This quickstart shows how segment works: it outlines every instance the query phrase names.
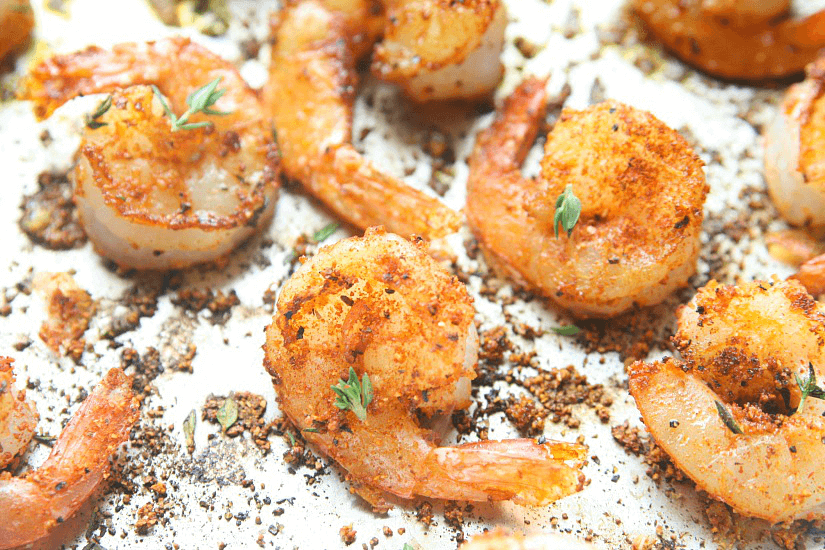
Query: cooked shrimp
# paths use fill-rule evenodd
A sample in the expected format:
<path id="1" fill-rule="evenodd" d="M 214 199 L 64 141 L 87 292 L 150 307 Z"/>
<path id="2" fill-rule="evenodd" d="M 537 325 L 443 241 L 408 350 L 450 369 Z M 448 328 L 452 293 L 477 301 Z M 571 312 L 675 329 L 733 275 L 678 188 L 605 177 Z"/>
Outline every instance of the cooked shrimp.
<path id="1" fill-rule="evenodd" d="M 806 381 L 810 364 L 819 380 L 825 378 L 825 311 L 796 281 L 749 283 L 737 287 L 720 285 L 713 280 L 679 311 L 679 329 L 674 339 L 685 360 L 667 359 L 649 364 L 638 362 L 629 368 L 630 389 L 650 434 L 680 468 L 711 496 L 728 504 L 738 513 L 777 522 L 825 517 L 825 471 L 821 467 L 825 454 L 825 401 L 809 397 L 800 412 L 801 391 L 794 376 Z M 715 402 L 719 402 L 739 426 L 739 434 L 723 420 Z"/>
<path id="2" fill-rule="evenodd" d="M 791 16 L 791 0 L 746 0 L 632 0 L 635 10 L 657 39 L 684 61 L 714 76 L 738 80 L 761 80 L 786 76 L 800 72 L 825 45 L 825 10 L 801 19 Z"/>
<path id="3" fill-rule="evenodd" d="M 340 464 L 356 483 L 356 490 L 377 508 L 384 508 L 383 491 L 406 499 L 416 496 L 473 501 L 508 500 L 533 506 L 547 503 L 582 489 L 584 477 L 579 470 L 587 447 L 559 442 L 539 444 L 530 439 L 483 441 L 448 447 L 437 447 L 438 435 L 418 423 L 418 416 L 444 415 L 469 405 L 470 381 L 475 375 L 478 345 L 472 302 L 462 284 L 442 270 L 420 247 L 375 228 L 362 238 L 351 238 L 326 247 L 301 267 L 282 289 L 273 321 L 266 331 L 265 364 L 274 381 L 282 410 L 309 441 Z M 367 402 L 364 420 L 334 404 L 336 395 L 330 388 L 352 367 L 361 381 L 368 376 L 375 398 Z"/>
<path id="4" fill-rule="evenodd" d="M 383 173 L 358 153 L 351 145 L 354 89 L 356 85 L 356 74 L 352 48 L 345 18 L 316 1 L 305 1 L 282 9 L 273 25 L 274 42 L 268 83 L 264 91 L 265 102 L 271 109 L 283 157 L 283 169 L 289 177 L 296 179 L 344 220 L 360 228 L 381 224 L 402 235 L 416 234 L 431 238 L 439 237 L 455 231 L 460 224 L 458 215 L 438 201 Z"/>
<path id="5" fill-rule="evenodd" d="M 33 100 L 38 118 L 48 117 L 58 106 L 78 95 L 111 91 L 111 107 L 84 128 L 77 164 L 73 171 L 76 201 L 85 230 L 99 252 L 124 267 L 147 269 L 171 269 L 220 259 L 253 234 L 272 216 L 278 185 L 278 152 L 259 100 L 231 64 L 184 38 L 171 38 L 145 44 L 121 44 L 108 51 L 93 47 L 77 53 L 55 57 L 36 66 L 25 82 L 20 97 Z M 148 85 L 157 85 L 173 113 L 180 117 L 188 108 L 188 95 L 218 78 L 224 94 L 211 109 L 227 114 L 194 114 L 189 123 L 209 123 L 199 128 L 173 131 L 160 97 Z"/>
<path id="6" fill-rule="evenodd" d="M 34 17 L 29 0 L 0 0 L 0 28 L 2 32 L 0 36 L 0 62 L 8 55 L 21 48 L 28 40 L 34 25 Z"/>
<path id="7" fill-rule="evenodd" d="M 56 442 L 49 457 L 41 467 L 15 478 L 7 474 L 0 474 L 0 508 L 3 512 L 3 520 L 0 524 L 0 550 L 32 543 L 47 535 L 49 531 L 75 513 L 106 476 L 109 468 L 109 458 L 119 445 L 128 439 L 130 429 L 139 416 L 136 400 L 132 396 L 129 379 L 118 369 L 111 369 L 81 405 Z"/>
<path id="8" fill-rule="evenodd" d="M 378 77 L 399 84 L 412 99 L 420 102 L 449 99 L 472 99 L 490 95 L 500 80 L 504 69 L 498 58 L 503 47 L 507 16 L 505 5 L 499 0 L 467 0 L 463 2 L 448 0 L 389 0 L 383 41 L 375 46 L 371 71 Z"/>
<path id="9" fill-rule="evenodd" d="M 33 436 L 38 419 L 37 411 L 31 402 L 27 400 L 24 389 L 15 393 L 12 386 L 15 378 L 12 366 L 13 359 L 0 356 L 0 469 L 4 468 L 19 454 L 26 449 Z"/>
<path id="10" fill-rule="evenodd" d="M 502 528 L 495 529 L 473 537 L 462 545 L 459 550 L 586 550 L 592 549 L 593 546 L 570 537 L 552 533 L 525 535 L 519 533 L 513 534 Z"/>
<path id="11" fill-rule="evenodd" d="M 547 139 L 539 182 L 521 177 L 519 167 L 534 139 L 545 108 L 544 81 L 528 80 L 506 101 L 493 126 L 480 134 L 471 158 L 466 210 L 468 221 L 486 257 L 493 267 L 522 286 L 530 286 L 579 317 L 609 317 L 634 307 L 657 304 L 694 274 L 707 187 L 700 161 L 681 136 L 648 113 L 611 101 L 577 112 L 566 109 Z M 554 204 L 569 183 L 582 203 L 581 218 L 570 236 L 553 237 Z"/>

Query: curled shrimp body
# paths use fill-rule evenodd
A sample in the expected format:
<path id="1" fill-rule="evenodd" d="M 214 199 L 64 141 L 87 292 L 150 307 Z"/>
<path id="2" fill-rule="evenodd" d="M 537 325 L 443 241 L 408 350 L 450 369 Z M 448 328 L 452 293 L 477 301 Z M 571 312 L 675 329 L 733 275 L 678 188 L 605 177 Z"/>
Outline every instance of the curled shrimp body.
<path id="1" fill-rule="evenodd" d="M 714 76 L 738 80 L 761 80 L 786 76 L 801 72 L 805 65 L 815 59 L 819 50 L 825 47 L 825 10 L 803 18 L 792 18 L 790 0 L 632 0 L 635 10 L 657 39 L 684 61 Z"/>
<path id="2" fill-rule="evenodd" d="M 83 402 L 57 440 L 48 459 L 41 467 L 16 477 L 0 473 L 0 508 L 3 512 L 3 520 L 0 524 L 0 549 L 4 550 L 37 541 L 47 535 L 49 531 L 75 513 L 105 477 L 109 468 L 109 458 L 119 445 L 128 439 L 130 429 L 139 416 L 136 400 L 132 396 L 129 379 L 118 369 L 111 369 Z"/>
<path id="3" fill-rule="evenodd" d="M 12 385 L 14 381 L 14 376 L 11 358 L 0 356 L 0 469 L 5 468 L 16 456 L 26 449 L 34 434 L 38 419 L 37 411 L 31 402 L 26 399 L 24 391 L 14 392 Z"/>
<path id="4" fill-rule="evenodd" d="M 820 381 L 825 374 L 825 309 L 795 281 L 750 283 L 734 287 L 710 282 L 679 313 L 679 329 L 674 340 L 684 360 L 669 359 L 649 364 L 638 362 L 629 368 L 630 391 L 652 436 L 680 468 L 710 495 L 730 505 L 736 512 L 776 522 L 825 517 L 825 472 L 821 467 L 825 454 L 825 401 L 808 397 L 800 411 L 801 391 L 794 375 L 805 381 L 811 367 Z M 723 420 L 716 403 L 722 404 L 737 426 Z"/>
<path id="5" fill-rule="evenodd" d="M 0 36 L 0 61 L 4 60 L 6 56 L 20 49 L 30 37 L 34 24 L 34 17 L 29 0 L 0 0 L 0 28 L 2 32 Z"/>
<path id="6" fill-rule="evenodd" d="M 570 537 L 552 533 L 546 533 L 526 535 L 518 533 L 511 533 L 501 528 L 497 528 L 476 536 L 461 545 L 460 550 L 586 550 L 593 550 L 593 546 Z"/>
<path id="7" fill-rule="evenodd" d="M 372 63 L 372 71 L 377 77 L 399 84 L 411 98 L 419 102 L 448 99 L 472 99 L 490 95 L 500 80 L 504 69 L 498 59 L 503 46 L 507 17 L 506 8 L 501 0 L 469 0 L 462 2 L 447 0 L 389 0 L 383 40 L 375 47 Z"/>
<path id="8" fill-rule="evenodd" d="M 564 110 L 554 129 L 548 134 L 539 182 L 521 177 L 519 166 L 531 145 L 543 115 L 546 96 L 542 80 L 527 80 L 508 98 L 492 126 L 480 134 L 471 157 L 466 210 L 468 221 L 488 261 L 498 271 L 524 286 L 531 286 L 578 317 L 606 317 L 617 315 L 635 306 L 657 304 L 694 274 L 707 188 L 701 162 L 680 135 L 649 114 L 615 102 L 599 104 L 580 112 Z M 582 203 L 581 216 L 571 235 L 554 236 L 554 204 L 568 184 Z"/>
<path id="9" fill-rule="evenodd" d="M 266 330 L 265 364 L 273 379 L 282 410 L 309 441 L 347 470 L 360 494 L 378 508 L 385 508 L 384 491 L 406 499 L 418 496 L 471 501 L 508 500 L 523 504 L 541 505 L 582 489 L 584 478 L 579 470 L 586 446 L 557 442 L 538 444 L 532 439 L 485 441 L 439 448 L 437 434 L 419 425 L 418 418 L 446 414 L 469 405 L 470 380 L 475 377 L 478 343 L 471 298 L 456 278 L 447 274 L 418 246 L 381 230 L 369 230 L 363 238 L 350 238 L 325 248 L 303 265 L 283 287 L 272 323 Z M 336 408 L 332 387 L 353 368 L 360 379 L 368 375 L 374 394 L 362 422 L 352 411 Z"/>
<path id="10" fill-rule="evenodd" d="M 278 185 L 278 152 L 259 100 L 232 65 L 185 38 L 172 38 L 145 44 L 120 44 L 109 51 L 94 47 L 72 54 L 53 57 L 34 68 L 24 84 L 20 97 L 33 100 L 36 116 L 46 118 L 61 104 L 78 95 L 111 92 L 111 107 L 85 127 L 73 174 L 75 198 L 85 230 L 99 252 L 122 266 L 146 269 L 169 269 L 220 259 L 255 232 L 272 216 Z M 179 116 L 186 112 L 188 95 L 219 77 L 224 94 L 211 109 L 229 114 L 219 115 L 195 114 L 189 122 L 210 122 L 206 127 L 173 131 L 161 100 L 149 85 L 156 85 L 173 113 Z"/>
<path id="11" fill-rule="evenodd" d="M 296 179 L 344 220 L 362 229 L 374 225 L 384 225 L 391 231 L 404 235 L 417 234 L 431 238 L 440 237 L 457 230 L 460 220 L 456 213 L 435 199 L 380 171 L 355 150 L 351 144 L 352 134 L 353 100 L 357 77 L 348 20 L 323 4 L 311 0 L 289 5 L 279 13 L 273 25 L 274 42 L 269 80 L 264 92 L 265 101 L 271 110 L 283 158 L 283 169 L 289 177 Z"/>

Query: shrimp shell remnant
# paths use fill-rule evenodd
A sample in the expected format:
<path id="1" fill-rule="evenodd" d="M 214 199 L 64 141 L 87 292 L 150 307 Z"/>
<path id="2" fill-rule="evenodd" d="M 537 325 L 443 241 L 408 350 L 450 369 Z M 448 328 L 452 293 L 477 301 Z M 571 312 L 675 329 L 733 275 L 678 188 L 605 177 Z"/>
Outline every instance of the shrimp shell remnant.
<path id="1" fill-rule="evenodd" d="M 24 390 L 14 393 L 12 386 L 15 379 L 12 364 L 14 359 L 0 356 L 0 469 L 4 468 L 10 464 L 14 457 L 26 449 L 34 434 L 38 418 L 37 411 L 31 402 L 26 399 Z"/>
<path id="2" fill-rule="evenodd" d="M 825 377 L 825 310 L 795 281 L 749 283 L 738 286 L 725 286 L 712 281 L 678 312 L 679 328 L 674 340 L 684 360 L 668 359 L 651 363 L 637 362 L 628 369 L 630 391 L 654 440 L 669 454 L 675 464 L 711 496 L 730 505 L 736 512 L 777 523 L 825 517 L 825 470 L 821 467 L 825 454 L 825 401 L 809 397 L 798 412 L 802 392 L 796 379 L 805 380 L 811 364 L 819 381 Z M 742 433 L 737 433 L 717 407 L 725 408 Z"/>
<path id="3" fill-rule="evenodd" d="M 430 418 L 469 406 L 470 380 L 475 377 L 478 346 L 472 303 L 463 285 L 445 272 L 419 246 L 377 229 L 368 231 L 363 238 L 351 238 L 326 247 L 301 267 L 283 287 L 271 325 L 266 329 L 265 366 L 272 376 L 282 410 L 309 441 L 347 470 L 357 492 L 377 509 L 386 509 L 385 492 L 404 498 L 419 496 L 470 501 L 511 500 L 519 504 L 542 505 L 583 489 L 584 478 L 579 469 L 587 451 L 584 445 L 556 442 L 538 444 L 532 439 L 476 442 L 438 448 L 439 435 L 419 424 L 419 418 Z M 362 422 L 352 412 L 335 407 L 331 388 L 352 369 L 371 380 L 375 395 Z"/>
<path id="4" fill-rule="evenodd" d="M 468 221 L 490 265 L 522 286 L 532 287 L 578 317 L 612 317 L 635 307 L 660 303 L 676 288 L 684 285 L 696 269 L 705 196 L 708 192 L 701 161 L 681 136 L 650 114 L 610 100 L 581 111 L 564 110 L 554 129 L 548 134 L 539 181 L 523 178 L 519 167 L 533 142 L 544 113 L 546 97 L 543 80 L 530 79 L 521 84 L 502 106 L 493 125 L 480 134 L 471 158 L 466 210 Z M 554 237 L 554 204 L 569 183 L 582 203 L 581 218 L 570 236 Z"/>
<path id="5" fill-rule="evenodd" d="M 48 117 L 58 106 L 76 96 L 97 93 L 112 93 L 111 107 L 96 119 L 97 125 L 85 125 L 76 166 L 71 175 L 75 186 L 74 195 L 82 222 L 97 251 L 124 267 L 143 269 L 169 269 L 218 260 L 256 232 L 271 218 L 277 194 L 279 167 L 278 150 L 256 93 L 247 85 L 231 64 L 185 38 L 171 38 L 145 44 L 120 44 L 109 51 L 94 47 L 73 54 L 57 56 L 38 64 L 22 84 L 20 98 L 32 100 L 37 118 Z M 173 132 L 160 99 L 148 85 L 156 85 L 176 114 L 185 112 L 189 94 L 219 77 L 224 94 L 213 107 L 225 116 L 196 114 L 190 122 L 211 122 L 205 127 Z"/>
<path id="6" fill-rule="evenodd" d="M 18 477 L 13 477 L 6 473 L 0 473 L 0 510 L 4 511 L 0 525 L 0 550 L 7 549 L 34 542 L 44 537 L 55 527 L 76 512 L 106 477 L 109 467 L 109 458 L 119 445 L 128 439 L 131 427 L 139 416 L 137 401 L 133 398 L 129 380 L 121 370 L 112 368 L 83 402 L 57 440 L 50 455 L 43 465 Z"/>

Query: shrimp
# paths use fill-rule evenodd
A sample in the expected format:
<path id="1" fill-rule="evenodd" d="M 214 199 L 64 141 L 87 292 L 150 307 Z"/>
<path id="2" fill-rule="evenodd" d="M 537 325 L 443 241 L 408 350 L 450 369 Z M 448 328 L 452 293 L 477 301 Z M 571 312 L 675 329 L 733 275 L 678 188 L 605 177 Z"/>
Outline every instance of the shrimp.
<path id="1" fill-rule="evenodd" d="M 279 13 L 273 25 L 274 42 L 268 83 L 264 91 L 265 102 L 271 110 L 283 157 L 283 169 L 287 176 L 296 179 L 344 220 L 360 228 L 381 224 L 402 235 L 418 234 L 430 238 L 437 238 L 456 231 L 460 223 L 459 215 L 438 201 L 383 173 L 359 154 L 352 146 L 353 95 L 356 83 L 354 58 L 346 19 L 319 2 L 307 1 L 289 5 Z"/>
<path id="2" fill-rule="evenodd" d="M 0 36 L 0 61 L 4 60 L 7 56 L 21 49 L 29 39 L 34 25 L 34 17 L 29 0 L 0 0 L 0 28 L 2 32 Z"/>
<path id="3" fill-rule="evenodd" d="M 8 473 L 0 474 L 0 508 L 3 512 L 3 520 L 0 524 L 0 550 L 32 543 L 46 536 L 50 530 L 70 517 L 90 496 L 107 475 L 110 457 L 120 444 L 128 439 L 131 427 L 139 416 L 137 402 L 132 395 L 129 380 L 120 369 L 111 369 L 81 405 L 56 442 L 49 457 L 41 467 L 17 477 L 11 477 Z"/>
<path id="4" fill-rule="evenodd" d="M 265 366 L 273 378 L 281 408 L 306 439 L 348 471 L 358 493 L 378 509 L 386 509 L 384 492 L 408 499 L 417 496 L 472 501 L 505 500 L 539 506 L 583 489 L 584 477 L 580 470 L 587 449 L 582 445 L 558 442 L 538 444 L 532 439 L 477 442 L 438 448 L 438 434 L 418 424 L 419 415 L 430 418 L 469 406 L 470 382 L 475 376 L 478 346 L 472 301 L 462 284 L 442 269 L 419 247 L 379 228 L 368 230 L 363 238 L 351 238 L 326 247 L 302 266 L 283 287 L 277 303 L 277 312 L 266 331 Z M 352 367 L 361 381 L 369 377 L 374 398 L 367 402 L 364 420 L 334 404 L 336 394 L 330 389 Z"/>
<path id="5" fill-rule="evenodd" d="M 503 66 L 498 59 L 503 47 L 507 16 L 505 5 L 499 0 L 469 0 L 462 2 L 447 0 L 389 0 L 383 41 L 375 46 L 371 68 L 374 76 L 400 85 L 407 95 L 417 102 L 450 99 L 474 99 L 488 96 L 495 88 L 503 75 Z"/>
<path id="6" fill-rule="evenodd" d="M 728 79 L 754 81 L 788 76 L 802 71 L 806 64 L 813 60 L 825 45 L 825 10 L 816 13 L 804 18 L 794 18 L 791 13 L 791 0 L 633 0 L 632 4 L 636 12 L 660 42 L 684 61 L 714 76 Z"/>
<path id="7" fill-rule="evenodd" d="M 4 468 L 10 464 L 12 460 L 26 448 L 33 437 L 38 418 L 37 412 L 33 404 L 26 398 L 25 390 L 14 393 L 12 386 L 15 377 L 12 366 L 14 360 L 8 357 L 0 356 L 0 469 Z"/>
<path id="8" fill-rule="evenodd" d="M 559 549 L 572 550 L 589 550 L 595 547 L 572 538 L 553 533 L 546 533 L 527 535 L 519 533 L 513 534 L 502 528 L 497 528 L 476 536 L 462 545 L 459 550 L 555 550 Z"/>
<path id="9" fill-rule="evenodd" d="M 518 284 L 534 288 L 578 317 L 610 317 L 635 307 L 659 303 L 694 274 L 707 187 L 700 160 L 681 136 L 648 113 L 611 101 L 580 111 L 564 110 L 552 133 L 548 134 L 539 182 L 521 177 L 519 167 L 534 139 L 546 105 L 543 80 L 526 80 L 505 103 L 492 126 L 480 134 L 470 159 L 466 211 L 470 226 L 492 267 Z M 555 201 L 569 183 L 582 203 L 581 218 L 570 236 L 555 238 L 553 225 Z"/>
<path id="10" fill-rule="evenodd" d="M 110 108 L 101 107 L 84 128 L 76 166 L 72 173 L 75 199 L 83 226 L 98 251 L 121 266 L 142 269 L 169 269 L 218 260 L 256 232 L 271 218 L 277 194 L 279 168 L 278 151 L 256 93 L 243 81 L 235 67 L 205 49 L 183 38 L 171 38 L 145 44 L 121 44 L 108 51 L 94 47 L 69 55 L 56 56 L 37 65 L 23 83 L 20 98 L 33 100 L 36 117 L 47 118 L 57 107 L 75 96 L 103 92 L 111 93 Z M 163 101 L 179 117 L 187 110 L 190 94 L 219 77 L 222 94 L 208 113 L 193 115 L 190 123 L 209 123 L 198 128 L 173 131 Z M 148 85 L 156 85 L 164 99 Z"/>
<path id="11" fill-rule="evenodd" d="M 795 281 L 752 282 L 738 286 L 725 286 L 712 281 L 678 312 L 678 330 L 674 340 L 683 357 L 681 361 L 671 358 L 651 363 L 636 362 L 628 370 L 630 391 L 654 440 L 669 454 L 675 464 L 711 496 L 730 505 L 738 513 L 777 522 L 825 517 L 825 473 L 821 466 L 825 453 L 825 401 L 808 397 L 800 409 L 802 393 L 796 379 L 806 380 L 811 368 L 819 380 L 825 376 L 825 307 L 817 302 Z M 725 409 L 733 420 L 725 422 L 722 417 Z"/>

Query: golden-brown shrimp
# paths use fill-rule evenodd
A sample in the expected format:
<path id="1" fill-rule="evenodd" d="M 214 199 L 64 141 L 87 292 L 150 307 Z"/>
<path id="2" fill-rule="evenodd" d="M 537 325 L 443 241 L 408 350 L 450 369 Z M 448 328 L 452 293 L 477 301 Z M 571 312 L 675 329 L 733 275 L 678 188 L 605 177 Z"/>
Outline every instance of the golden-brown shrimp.
<path id="1" fill-rule="evenodd" d="M 649 364 L 638 362 L 629 368 L 630 391 L 654 440 L 670 455 L 676 465 L 710 495 L 728 504 L 739 513 L 778 522 L 825 517 L 825 470 L 821 467 L 825 454 L 825 401 L 809 397 L 799 412 L 801 392 L 794 375 L 806 381 L 810 364 L 820 381 L 825 375 L 825 309 L 794 281 L 750 283 L 736 287 L 719 285 L 713 280 L 679 311 L 679 329 L 674 340 L 684 359 L 679 361 L 670 358 Z M 716 403 L 720 403 L 737 425 L 724 421 Z"/>
<path id="2" fill-rule="evenodd" d="M 432 238 L 443 236 L 456 230 L 460 222 L 456 213 L 438 201 L 383 173 L 359 154 L 351 145 L 353 102 L 356 79 L 353 52 L 345 18 L 315 0 L 288 5 L 278 14 L 273 26 L 274 42 L 269 80 L 264 91 L 265 102 L 271 110 L 282 154 L 283 169 L 288 176 L 301 181 L 304 186 L 343 219 L 362 229 L 374 225 L 385 225 L 389 230 L 404 235 L 417 234 Z"/>
<path id="3" fill-rule="evenodd" d="M 572 538 L 553 533 L 546 533 L 526 535 L 519 533 L 514 534 L 502 528 L 497 528 L 474 537 L 460 546 L 460 550 L 593 550 L 593 546 Z"/>
<path id="4" fill-rule="evenodd" d="M 220 259 L 255 232 L 272 216 L 278 185 L 278 151 L 257 96 L 231 64 L 185 38 L 171 38 L 145 44 L 121 44 L 108 51 L 93 47 L 77 53 L 55 57 L 36 66 L 24 83 L 20 96 L 34 101 L 36 116 L 46 118 L 61 104 L 78 95 L 111 91 L 111 107 L 84 128 L 77 165 L 74 169 L 75 198 L 85 230 L 99 252 L 122 266 L 144 269 L 167 269 Z M 227 115 L 195 114 L 189 123 L 210 122 L 206 127 L 174 131 L 160 99 L 149 85 L 156 85 L 177 117 L 188 110 L 188 95 L 220 77 L 219 89 L 226 91 L 212 108 Z"/>
<path id="5" fill-rule="evenodd" d="M 56 442 L 49 457 L 41 467 L 15 478 L 6 473 L 0 475 L 0 508 L 3 512 L 3 520 L 0 524 L 0 550 L 32 543 L 47 535 L 49 531 L 75 513 L 105 477 L 109 467 L 109 458 L 119 445 L 128 439 L 130 429 L 139 416 L 137 402 L 132 395 L 129 379 L 118 369 L 111 369 L 81 405 Z"/>
<path id="6" fill-rule="evenodd" d="M 580 112 L 565 110 L 547 139 L 539 182 L 521 177 L 519 167 L 536 134 L 545 104 L 544 81 L 528 80 L 506 101 L 493 126 L 480 134 L 471 158 L 466 211 L 468 222 L 492 266 L 519 284 L 530 286 L 578 316 L 605 317 L 616 315 L 635 306 L 655 305 L 694 274 L 707 187 L 700 161 L 681 136 L 648 113 L 611 101 Z M 565 235 L 554 238 L 554 204 L 569 183 L 582 203 L 581 218 L 569 238 Z"/>
<path id="7" fill-rule="evenodd" d="M 792 17 L 790 0 L 749 0 L 745 1 L 727 0 L 633 0 L 633 8 L 659 41 L 683 60 L 714 76 L 730 79 L 755 81 L 791 75 L 802 71 L 806 64 L 813 60 L 825 45 L 825 10 L 800 19 Z"/>
<path id="8" fill-rule="evenodd" d="M 0 36 L 0 61 L 17 50 L 27 42 L 34 26 L 34 17 L 29 0 L 0 0 Z"/>
<path id="9" fill-rule="evenodd" d="M 25 390 L 14 392 L 12 385 L 15 379 L 12 364 L 14 359 L 0 356 L 0 471 L 4 468 L 19 454 L 26 449 L 34 434 L 38 418 L 37 411 L 31 402 L 26 399 Z"/>
<path id="10" fill-rule="evenodd" d="M 499 0 L 467 0 L 460 2 L 449 0 L 389 0 L 383 40 L 375 47 L 371 69 L 377 77 L 399 84 L 411 98 L 420 102 L 449 99 L 472 99 L 490 95 L 500 80 L 504 70 L 499 58 L 503 45 L 507 18 L 505 4 Z"/>
<path id="11" fill-rule="evenodd" d="M 438 435 L 419 425 L 418 416 L 442 415 L 469 405 L 470 381 L 475 376 L 478 342 L 471 299 L 462 285 L 442 269 L 416 245 L 375 228 L 361 238 L 351 238 L 322 249 L 296 272 L 282 289 L 273 321 L 266 331 L 265 363 L 277 389 L 281 409 L 311 443 L 348 470 L 357 491 L 376 507 L 384 507 L 383 491 L 406 499 L 416 496 L 473 501 L 508 500 L 533 506 L 546 503 L 583 489 L 584 476 L 579 470 L 587 447 L 559 442 L 539 444 L 530 439 L 479 442 L 447 447 L 437 447 Z M 362 422 L 352 411 L 336 408 L 336 395 L 330 388 L 352 367 L 360 379 L 369 376 L 374 394 Z"/>

